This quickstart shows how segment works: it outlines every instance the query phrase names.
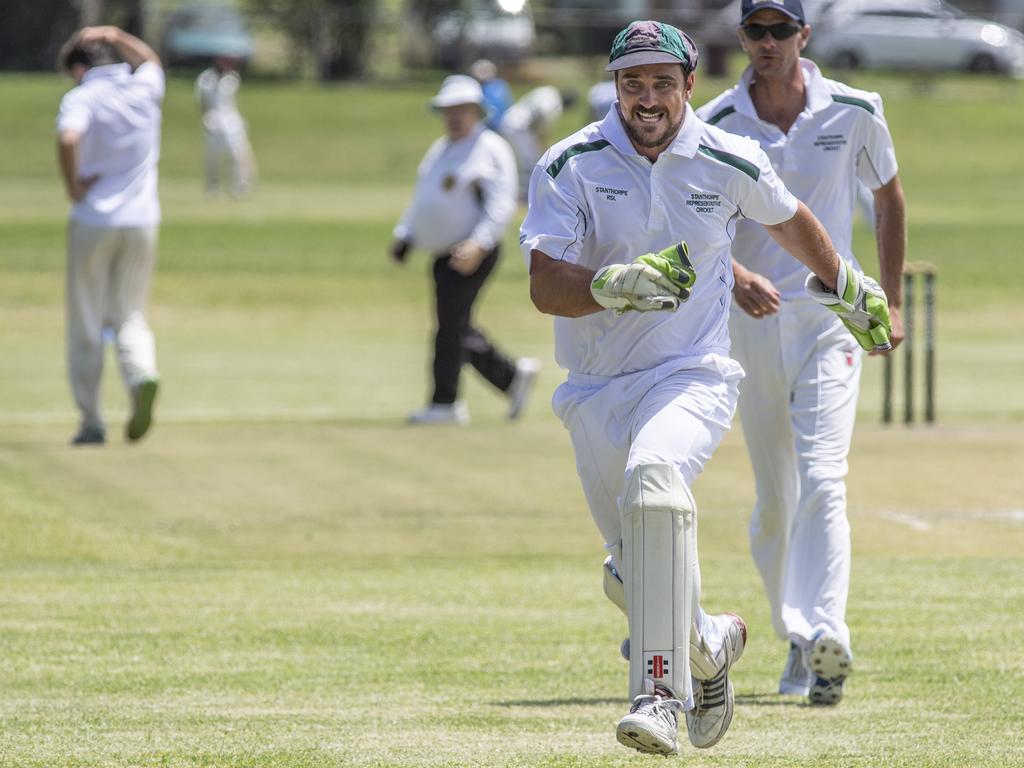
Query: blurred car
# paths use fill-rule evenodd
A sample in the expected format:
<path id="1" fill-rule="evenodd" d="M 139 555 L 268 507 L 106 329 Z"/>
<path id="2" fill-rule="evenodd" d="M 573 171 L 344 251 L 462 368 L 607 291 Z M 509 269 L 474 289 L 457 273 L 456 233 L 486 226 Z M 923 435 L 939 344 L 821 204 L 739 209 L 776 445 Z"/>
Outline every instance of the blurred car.
<path id="1" fill-rule="evenodd" d="M 205 64 L 214 56 L 231 56 L 244 64 L 252 56 L 253 42 L 243 17 L 233 8 L 225 6 L 191 5 L 176 10 L 169 16 L 164 29 L 162 44 L 162 57 L 168 65 L 183 64 Z"/>
<path id="2" fill-rule="evenodd" d="M 842 68 L 879 68 L 925 70 L 965 70 L 977 72 L 1001 72 L 1024 78 L 1024 34 L 994 22 L 970 16 L 941 0 L 839 0 L 829 8 L 813 32 L 810 43 L 813 55 L 826 63 Z"/>
<path id="3" fill-rule="evenodd" d="M 496 61 L 514 61 L 522 59 L 531 52 L 536 36 L 535 26 L 529 4 L 523 0 L 474 0 L 464 10 L 445 14 L 439 18 L 432 31 L 436 60 L 442 66 L 452 69 L 463 69 L 473 60 L 484 57 Z"/>

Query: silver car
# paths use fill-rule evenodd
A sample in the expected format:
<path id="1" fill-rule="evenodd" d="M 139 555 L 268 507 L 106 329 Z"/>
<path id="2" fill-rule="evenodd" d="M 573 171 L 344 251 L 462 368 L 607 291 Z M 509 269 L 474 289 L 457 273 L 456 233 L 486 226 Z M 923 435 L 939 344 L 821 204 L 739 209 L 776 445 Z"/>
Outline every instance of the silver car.
<path id="1" fill-rule="evenodd" d="M 977 72 L 1000 72 L 1024 78 L 1024 33 L 993 22 L 973 17 L 940 0 L 842 0 L 833 4 L 817 23 L 810 41 L 814 55 L 831 65 L 843 68 L 877 68 L 927 70 L 965 70 Z"/>

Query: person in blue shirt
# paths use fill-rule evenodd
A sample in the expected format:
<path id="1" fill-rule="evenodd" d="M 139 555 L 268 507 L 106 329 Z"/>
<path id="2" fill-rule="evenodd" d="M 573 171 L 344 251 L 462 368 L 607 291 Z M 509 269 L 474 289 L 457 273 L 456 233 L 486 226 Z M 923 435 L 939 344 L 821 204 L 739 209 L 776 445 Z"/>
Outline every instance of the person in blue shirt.
<path id="1" fill-rule="evenodd" d="M 470 73 L 481 85 L 483 91 L 484 103 L 488 113 L 484 124 L 491 130 L 497 130 L 505 111 L 512 105 L 512 95 L 508 83 L 498 76 L 497 67 L 492 61 L 485 59 L 479 59 L 470 66 Z"/>

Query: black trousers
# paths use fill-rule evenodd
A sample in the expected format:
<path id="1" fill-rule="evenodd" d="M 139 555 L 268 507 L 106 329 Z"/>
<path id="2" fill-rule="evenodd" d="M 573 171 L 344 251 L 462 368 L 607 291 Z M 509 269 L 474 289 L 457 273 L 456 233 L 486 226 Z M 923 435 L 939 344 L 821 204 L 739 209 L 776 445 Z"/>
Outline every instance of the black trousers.
<path id="1" fill-rule="evenodd" d="M 495 348 L 483 333 L 471 324 L 472 308 L 481 288 L 495 267 L 499 256 L 497 247 L 486 256 L 473 274 L 464 276 L 449 267 L 450 255 L 441 255 L 435 261 L 433 267 L 436 294 L 435 299 L 437 323 L 433 369 L 434 385 L 432 404 L 451 404 L 457 399 L 459 375 L 464 362 L 469 362 L 487 381 L 503 392 L 509 389 L 515 373 L 515 362 Z"/>

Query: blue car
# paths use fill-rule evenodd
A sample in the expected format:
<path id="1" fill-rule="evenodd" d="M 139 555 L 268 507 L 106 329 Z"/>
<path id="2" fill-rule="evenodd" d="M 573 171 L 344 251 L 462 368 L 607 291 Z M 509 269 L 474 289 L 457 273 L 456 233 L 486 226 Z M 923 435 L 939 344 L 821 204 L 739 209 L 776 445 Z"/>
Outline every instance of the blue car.
<path id="1" fill-rule="evenodd" d="M 175 10 L 169 17 L 163 34 L 162 56 L 167 65 L 184 64 L 205 64 L 214 56 L 230 56 L 245 64 L 252 55 L 253 43 L 243 17 L 233 7 L 194 5 Z"/>

